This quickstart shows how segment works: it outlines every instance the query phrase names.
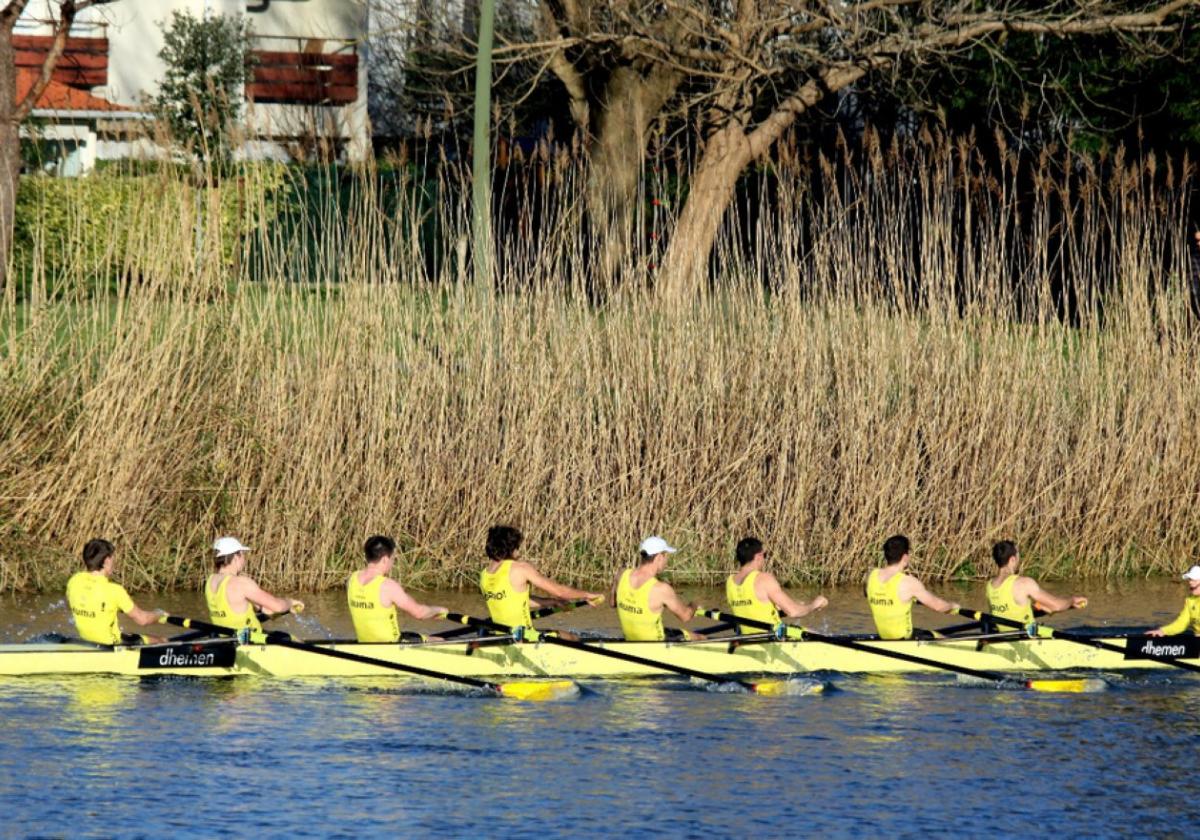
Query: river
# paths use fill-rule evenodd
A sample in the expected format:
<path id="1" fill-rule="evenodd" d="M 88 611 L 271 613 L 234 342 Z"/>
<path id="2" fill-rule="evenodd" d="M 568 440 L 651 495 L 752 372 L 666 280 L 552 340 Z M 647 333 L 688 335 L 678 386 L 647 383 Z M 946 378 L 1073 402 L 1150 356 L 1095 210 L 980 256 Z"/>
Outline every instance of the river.
<path id="1" fill-rule="evenodd" d="M 530 703 L 473 696 L 402 679 L 330 680 L 51 678 L 0 678 L 0 837 L 267 836 L 501 836 L 611 834 L 634 836 L 909 836 L 1034 833 L 1100 836 L 1184 836 L 1192 814 L 1194 749 L 1200 712 L 1200 676 L 1173 673 L 1109 678 L 1109 689 L 1094 694 L 1045 694 L 980 687 L 946 675 L 882 678 L 831 675 L 824 694 L 776 698 L 709 690 L 683 680 L 585 683 L 582 695 L 566 702 Z M 1055 619 L 1056 626 L 1144 626 L 1171 618 L 1184 597 L 1182 584 L 1142 581 L 1084 587 L 1090 608 Z M 60 597 L 0 598 L 0 640 L 11 642 L 70 627 Z M 310 598 L 306 614 L 279 624 L 302 637 L 345 636 L 350 626 L 337 593 Z M 860 593 L 830 592 L 832 606 L 811 626 L 829 632 L 867 630 Z M 201 615 L 199 593 L 178 593 L 161 599 L 138 598 L 142 605 Z M 612 624 L 611 609 L 556 615 L 552 624 L 582 628 Z M 479 610 L 478 599 L 458 593 L 421 596 L 457 609 Z M 976 589 L 938 588 L 964 601 L 979 601 Z M 715 593 L 691 593 L 712 604 Z"/>

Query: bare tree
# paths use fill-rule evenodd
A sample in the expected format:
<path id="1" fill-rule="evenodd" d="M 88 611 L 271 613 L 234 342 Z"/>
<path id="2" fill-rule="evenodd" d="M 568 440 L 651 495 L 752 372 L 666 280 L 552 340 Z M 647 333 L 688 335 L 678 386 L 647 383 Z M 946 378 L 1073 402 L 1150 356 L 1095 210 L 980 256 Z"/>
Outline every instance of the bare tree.
<path id="1" fill-rule="evenodd" d="M 51 41 L 35 81 L 20 100 L 17 95 L 16 51 L 13 39 L 15 24 L 29 5 L 30 0 L 8 0 L 0 10 L 0 289 L 5 288 L 12 249 L 16 199 L 21 166 L 20 126 L 31 114 L 37 101 L 49 84 L 55 68 L 65 49 L 69 32 L 79 12 L 91 6 L 113 0 L 45 0 L 51 27 Z"/>
<path id="2" fill-rule="evenodd" d="M 498 49 L 504 58 L 533 61 L 553 73 L 566 89 L 574 122 L 586 140 L 591 165 L 586 205 L 592 228 L 603 243 L 597 269 L 604 278 L 615 278 L 625 261 L 650 130 L 656 121 L 672 113 L 699 130 L 699 153 L 659 277 L 659 287 L 669 294 L 685 294 L 703 280 L 711 251 L 740 175 L 752 161 L 764 156 L 795 121 L 831 94 L 852 87 L 869 77 L 916 73 L 934 64 L 952 63 L 980 47 L 994 52 L 1003 62 L 1009 37 L 1071 38 L 1103 34 L 1133 36 L 1164 32 L 1198 9 L 1200 0 L 1048 0 L 995 0 L 989 3 L 970 0 L 700 0 L 534 0 L 541 27 L 540 39 Z"/>

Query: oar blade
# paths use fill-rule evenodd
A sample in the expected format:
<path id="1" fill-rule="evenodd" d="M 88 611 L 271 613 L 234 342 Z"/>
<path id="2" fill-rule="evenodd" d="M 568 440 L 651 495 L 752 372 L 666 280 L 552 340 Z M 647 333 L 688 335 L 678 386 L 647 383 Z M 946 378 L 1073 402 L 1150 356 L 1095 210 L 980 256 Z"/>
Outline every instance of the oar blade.
<path id="1" fill-rule="evenodd" d="M 794 680 L 772 680 L 755 683 L 753 687 L 756 694 L 773 697 L 786 696 L 806 696 L 824 693 L 825 683 L 815 680 L 796 679 Z"/>
<path id="2" fill-rule="evenodd" d="M 1097 677 L 1087 678 L 1055 679 L 1031 679 L 1026 682 L 1026 687 L 1034 691 L 1053 693 L 1090 693 L 1101 692 L 1107 689 L 1108 685 L 1105 680 Z"/>
<path id="3" fill-rule="evenodd" d="M 527 701 L 550 701 L 571 699 L 580 695 L 580 688 L 573 680 L 546 680 L 542 681 L 532 681 L 510 682 L 499 685 L 499 691 L 505 697 Z"/>

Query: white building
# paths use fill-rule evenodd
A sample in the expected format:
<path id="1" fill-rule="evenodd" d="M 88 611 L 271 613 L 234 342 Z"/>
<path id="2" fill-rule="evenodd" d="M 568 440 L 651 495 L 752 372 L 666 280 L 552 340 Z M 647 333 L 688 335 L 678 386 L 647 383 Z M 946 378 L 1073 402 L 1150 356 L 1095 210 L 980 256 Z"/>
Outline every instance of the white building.
<path id="1" fill-rule="evenodd" d="M 242 152 L 249 157 L 291 159 L 316 152 L 343 160 L 363 159 L 371 149 L 367 116 L 367 64 L 364 53 L 368 14 L 367 0 L 116 0 L 81 12 L 49 87 L 39 100 L 33 115 L 38 127 L 31 132 L 60 144 L 63 152 L 55 168 L 64 175 L 87 170 L 95 161 L 136 155 L 157 156 L 163 152 L 147 140 L 148 104 L 166 70 L 159 56 L 164 44 L 163 31 L 173 12 L 245 16 L 251 33 L 252 70 L 245 92 L 244 124 L 248 140 Z M 60 5 L 54 0 L 32 0 L 15 32 L 18 50 L 18 95 L 30 87 L 49 45 L 49 25 Z"/>

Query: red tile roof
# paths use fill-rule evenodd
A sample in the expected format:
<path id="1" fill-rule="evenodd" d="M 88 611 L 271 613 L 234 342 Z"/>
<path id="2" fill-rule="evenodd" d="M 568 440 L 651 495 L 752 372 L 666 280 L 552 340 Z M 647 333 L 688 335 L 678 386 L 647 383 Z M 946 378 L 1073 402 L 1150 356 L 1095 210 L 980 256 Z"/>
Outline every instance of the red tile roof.
<path id="1" fill-rule="evenodd" d="M 78 111 L 108 111 L 112 112 L 125 111 L 129 109 L 52 79 L 38 99 L 35 108 L 41 110 Z M 16 87 L 17 102 L 21 101 L 28 91 L 32 88 L 38 77 L 38 71 L 32 69 L 18 68 Z"/>

